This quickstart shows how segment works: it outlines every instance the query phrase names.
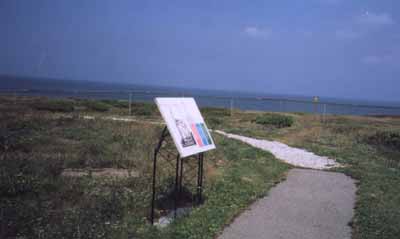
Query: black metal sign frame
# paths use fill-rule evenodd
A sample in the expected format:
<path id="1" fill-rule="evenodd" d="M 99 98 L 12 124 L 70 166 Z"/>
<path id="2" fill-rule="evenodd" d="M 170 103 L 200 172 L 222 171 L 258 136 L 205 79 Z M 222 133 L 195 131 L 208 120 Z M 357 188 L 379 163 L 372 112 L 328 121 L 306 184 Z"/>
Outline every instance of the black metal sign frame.
<path id="1" fill-rule="evenodd" d="M 170 136 L 169 132 L 166 126 L 165 126 L 162 132 L 157 145 L 154 151 L 153 158 L 152 188 L 151 210 L 150 215 L 150 220 L 151 224 L 154 224 L 154 214 L 156 195 L 156 177 L 157 163 L 157 159 L 160 154 L 160 150 L 162 149 L 162 145 L 166 138 Z M 177 205 L 182 188 L 183 175 L 184 159 L 180 157 L 179 153 L 177 153 L 176 161 L 175 176 L 174 202 L 174 215 L 176 218 L 177 212 Z M 203 175 L 204 169 L 203 165 L 204 157 L 204 153 L 201 153 L 194 155 L 198 161 L 197 179 L 196 196 L 196 203 L 199 204 L 202 202 L 203 180 Z M 192 155 L 188 157 L 193 157 Z"/>

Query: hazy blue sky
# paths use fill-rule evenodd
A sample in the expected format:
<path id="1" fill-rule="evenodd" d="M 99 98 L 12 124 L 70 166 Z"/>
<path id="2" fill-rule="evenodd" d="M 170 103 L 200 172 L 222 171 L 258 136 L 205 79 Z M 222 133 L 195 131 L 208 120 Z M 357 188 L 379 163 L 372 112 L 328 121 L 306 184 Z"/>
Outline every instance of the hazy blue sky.
<path id="1" fill-rule="evenodd" d="M 112 1 L 85 1 L 0 0 L 0 73 L 100 81 L 140 83 L 214 89 L 258 91 L 269 93 L 315 95 L 400 101 L 400 0 L 251 0 L 244 1 L 226 0 L 178 1 L 174 0 Z"/>

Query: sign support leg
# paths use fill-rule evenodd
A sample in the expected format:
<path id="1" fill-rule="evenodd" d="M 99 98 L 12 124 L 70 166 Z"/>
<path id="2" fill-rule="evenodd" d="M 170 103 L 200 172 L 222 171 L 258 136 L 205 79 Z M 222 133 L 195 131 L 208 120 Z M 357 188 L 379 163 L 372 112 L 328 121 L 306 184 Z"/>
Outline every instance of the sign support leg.
<path id="1" fill-rule="evenodd" d="M 155 197 L 155 193 L 156 175 L 156 168 L 157 154 L 157 150 L 155 150 L 154 154 L 153 163 L 153 167 L 152 184 L 152 193 L 151 210 L 151 216 L 150 218 L 151 224 L 154 224 L 154 209 Z"/>
<path id="2" fill-rule="evenodd" d="M 179 198 L 179 166 L 180 156 L 179 153 L 176 159 L 176 171 L 175 184 L 174 197 L 175 195 L 174 210 L 174 216 L 176 219 L 177 213 L 177 206 Z"/>
<path id="3" fill-rule="evenodd" d="M 151 224 L 154 224 L 154 211 L 156 184 L 156 174 L 157 156 L 159 151 L 165 138 L 168 134 L 168 132 L 167 127 L 164 127 L 160 138 L 156 148 L 155 147 L 153 158 L 153 165 L 152 184 L 152 194 L 151 209 L 151 213 L 150 218 Z"/>
<path id="4" fill-rule="evenodd" d="M 204 175 L 203 177 L 204 169 L 204 153 L 201 153 L 201 170 L 200 185 L 200 203 L 202 203 L 203 198 L 202 200 L 203 184 Z"/>
<path id="5" fill-rule="evenodd" d="M 202 153 L 201 152 L 198 156 L 198 169 L 197 192 L 197 203 L 200 204 L 201 204 L 202 200 L 202 193 L 203 175 L 203 164 L 204 154 Z"/>
<path id="6" fill-rule="evenodd" d="M 179 178 L 180 176 L 179 183 L 179 193 L 181 196 L 182 191 L 183 175 L 183 169 L 184 161 L 183 163 L 184 159 L 182 157 L 181 159 L 180 170 L 180 174 Z"/>

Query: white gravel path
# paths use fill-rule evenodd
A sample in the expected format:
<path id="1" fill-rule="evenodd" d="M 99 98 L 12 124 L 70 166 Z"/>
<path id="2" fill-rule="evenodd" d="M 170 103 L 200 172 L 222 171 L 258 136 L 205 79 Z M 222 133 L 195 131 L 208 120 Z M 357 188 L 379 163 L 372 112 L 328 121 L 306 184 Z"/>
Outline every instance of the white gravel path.
<path id="1" fill-rule="evenodd" d="M 316 155 L 303 149 L 295 148 L 279 142 L 252 138 L 228 133 L 218 130 L 212 131 L 233 139 L 239 140 L 252 146 L 263 150 L 271 152 L 275 157 L 285 162 L 294 166 L 306 168 L 317 169 L 327 169 L 341 166 L 336 161 L 327 157 L 321 156 Z"/>

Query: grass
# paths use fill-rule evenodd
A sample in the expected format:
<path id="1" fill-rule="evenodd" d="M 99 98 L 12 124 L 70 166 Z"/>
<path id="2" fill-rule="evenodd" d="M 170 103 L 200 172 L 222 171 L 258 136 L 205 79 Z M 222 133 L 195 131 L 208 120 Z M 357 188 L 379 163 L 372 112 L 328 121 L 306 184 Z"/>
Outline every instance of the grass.
<path id="1" fill-rule="evenodd" d="M 0 228 L 0 237 L 5 238 L 141 238 L 213 238 L 237 215 L 256 199 L 266 194 L 271 187 L 284 178 L 285 174 L 289 167 L 275 159 L 271 154 L 254 149 L 238 142 L 213 135 L 218 148 L 206 154 L 205 169 L 205 203 L 196 208 L 187 216 L 176 221 L 165 229 L 158 229 L 149 225 L 147 218 L 149 211 L 152 162 L 151 155 L 161 129 L 158 125 L 136 122 L 122 122 L 103 120 L 84 120 L 76 114 L 89 114 L 106 115 L 122 113 L 126 108 L 116 107 L 113 103 L 103 102 L 111 107 L 105 112 L 79 108 L 85 104 L 80 100 L 69 99 L 68 104 L 74 104 L 74 112 L 56 111 L 45 109 L 38 110 L 34 107 L 40 101 L 44 106 L 48 103 L 45 98 L 19 98 L 16 105 L 12 100 L 3 99 L 0 104 L 0 161 L 0 205 L 2 218 Z M 66 177 L 61 175 L 64 169 L 77 169 L 90 172 L 96 169 L 104 168 L 125 169 L 135 173 L 127 177 L 92 177 L 90 173 L 86 176 L 78 177 Z M 168 191 L 174 178 L 174 167 L 165 161 L 160 161 L 158 173 L 159 177 L 157 188 L 161 195 Z M 135 116 L 150 119 L 159 117 L 153 105 L 137 103 L 133 107 Z M 193 191 L 194 179 L 185 178 L 185 186 Z M 187 167 L 195 165 L 196 161 L 188 161 Z M 163 212 L 158 209 L 155 214 L 159 215 Z"/>
<path id="2" fill-rule="evenodd" d="M 103 116 L 112 115 L 128 115 L 128 109 L 123 101 L 101 101 L 109 106 L 107 111 L 98 111 L 84 107 L 81 101 L 69 98 L 75 108 L 73 112 L 48 109 L 38 110 L 33 106 L 39 102 L 47 103 L 45 98 L 19 98 L 16 105 L 13 99 L 1 98 L 0 109 L 0 147 L 0 181 L 1 207 L 8 223 L 8 234 L 28 235 L 32 237 L 57 238 L 214 238 L 227 224 L 253 201 L 266 194 L 271 187 L 284 178 L 285 173 L 290 167 L 276 160 L 272 155 L 232 140 L 213 135 L 218 148 L 206 154 L 205 204 L 192 210 L 190 215 L 177 220 L 165 229 L 158 229 L 149 225 L 146 219 L 149 208 L 150 193 L 151 151 L 161 130 L 160 126 L 136 122 L 113 122 L 101 120 L 84 120 L 77 116 L 84 114 Z M 257 117 L 263 117 L 264 113 L 252 111 L 230 111 L 225 109 L 203 108 L 202 112 L 210 128 L 218 129 L 247 136 L 276 140 L 334 158 L 346 167 L 335 170 L 344 173 L 356 179 L 358 188 L 354 219 L 351 223 L 353 239 L 395 239 L 400 235 L 400 154 L 399 143 L 400 119 L 394 117 L 328 116 L 324 119 L 316 115 L 293 113 L 273 114 L 294 119 L 292 126 L 282 128 L 277 125 L 257 123 Z M 114 178 L 100 178 L 96 177 L 68 178 L 59 175 L 64 168 L 76 168 L 87 170 L 105 167 L 128 169 L 139 173 L 140 177 Z M 132 107 L 132 117 L 145 120 L 161 119 L 153 104 L 135 103 Z M 173 181 L 174 168 L 164 161 L 160 166 L 158 191 L 165 194 Z M 157 215 L 163 213 L 157 209 Z M 194 183 L 186 181 L 189 186 Z"/>

